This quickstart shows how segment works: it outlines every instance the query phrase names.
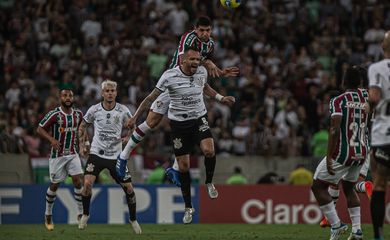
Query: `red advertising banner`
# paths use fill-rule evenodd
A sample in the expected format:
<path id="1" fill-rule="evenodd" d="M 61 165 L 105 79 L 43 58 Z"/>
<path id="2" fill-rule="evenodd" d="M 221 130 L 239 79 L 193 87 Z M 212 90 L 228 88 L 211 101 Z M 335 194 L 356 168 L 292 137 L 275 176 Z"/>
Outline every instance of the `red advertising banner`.
<path id="1" fill-rule="evenodd" d="M 313 194 L 308 186 L 272 185 L 222 185 L 216 186 L 219 192 L 219 197 L 213 201 L 208 197 L 205 186 L 201 185 L 199 193 L 200 197 L 200 223 L 240 223 L 263 224 L 318 224 L 322 218 L 322 214 L 315 199 Z M 361 207 L 362 223 L 371 223 L 369 200 L 365 194 L 359 194 L 361 202 Z M 350 223 L 350 221 L 344 196 L 340 191 L 340 198 L 337 204 L 338 214 L 343 222 Z M 387 197 L 385 221 L 390 223 L 390 193 Z"/>

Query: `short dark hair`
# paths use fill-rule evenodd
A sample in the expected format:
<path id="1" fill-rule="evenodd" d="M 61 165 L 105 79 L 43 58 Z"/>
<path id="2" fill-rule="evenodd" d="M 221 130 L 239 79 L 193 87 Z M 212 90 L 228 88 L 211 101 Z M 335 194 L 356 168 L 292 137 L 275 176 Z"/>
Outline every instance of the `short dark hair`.
<path id="1" fill-rule="evenodd" d="M 203 26 L 212 26 L 212 23 L 209 17 L 205 16 L 200 16 L 197 20 L 195 27 L 196 25 L 196 27 Z"/>
<path id="2" fill-rule="evenodd" d="M 354 89 L 358 88 L 361 84 L 362 80 L 361 74 L 358 67 L 357 66 L 353 66 L 347 68 L 344 74 L 343 80 L 343 84 L 344 88 L 349 89 Z"/>
<path id="3" fill-rule="evenodd" d="M 185 55 L 188 51 L 192 50 L 193 51 L 200 52 L 199 49 L 193 46 L 191 46 L 186 49 L 184 51 Z"/>

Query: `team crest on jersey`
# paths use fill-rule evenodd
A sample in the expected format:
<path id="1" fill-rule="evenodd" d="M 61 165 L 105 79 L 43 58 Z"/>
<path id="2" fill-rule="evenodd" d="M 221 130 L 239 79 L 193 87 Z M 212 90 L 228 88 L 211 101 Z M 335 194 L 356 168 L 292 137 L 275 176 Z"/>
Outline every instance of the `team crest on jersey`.
<path id="1" fill-rule="evenodd" d="M 57 116 L 57 123 L 60 125 L 62 125 L 64 122 L 61 116 Z"/>
<path id="2" fill-rule="evenodd" d="M 87 163 L 86 171 L 89 172 L 93 172 L 94 170 L 94 164 L 93 163 L 89 163 L 88 165 Z"/>
<path id="3" fill-rule="evenodd" d="M 175 149 L 179 149 L 182 148 L 182 143 L 180 138 L 176 138 L 173 140 L 174 146 Z"/>
<path id="4" fill-rule="evenodd" d="M 203 77 L 200 77 L 196 79 L 195 79 L 194 83 L 199 86 L 203 86 L 203 84 L 205 81 L 205 77 L 201 76 Z"/>
<path id="5" fill-rule="evenodd" d="M 157 101 L 156 104 L 157 108 L 159 108 L 159 109 L 163 106 L 163 102 L 161 101 Z"/>

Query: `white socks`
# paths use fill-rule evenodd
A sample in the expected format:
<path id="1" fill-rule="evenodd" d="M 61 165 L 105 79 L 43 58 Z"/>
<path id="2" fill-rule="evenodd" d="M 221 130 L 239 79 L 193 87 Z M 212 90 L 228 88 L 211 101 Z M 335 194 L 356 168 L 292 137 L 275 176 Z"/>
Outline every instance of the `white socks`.
<path id="1" fill-rule="evenodd" d="M 52 215 L 52 211 L 55 199 L 56 199 L 56 192 L 51 191 L 49 186 L 48 190 L 47 188 L 46 197 L 46 206 L 45 215 Z"/>
<path id="2" fill-rule="evenodd" d="M 79 189 L 75 188 L 74 189 L 74 197 L 76 201 L 77 205 L 78 212 L 79 216 L 81 214 L 83 214 L 82 196 L 82 194 L 81 196 L 82 188 Z"/>
<path id="3" fill-rule="evenodd" d="M 348 208 L 348 210 L 352 224 L 352 232 L 354 233 L 359 229 L 361 229 L 361 214 L 360 207 L 355 207 L 351 208 Z"/>
<path id="4" fill-rule="evenodd" d="M 123 159 L 127 160 L 129 157 L 132 150 L 137 146 L 139 142 L 141 142 L 146 135 L 151 131 L 151 129 L 147 124 L 145 121 L 143 123 L 136 127 L 136 128 L 133 132 L 128 142 L 123 150 L 120 155 L 120 158 Z"/>
<path id="5" fill-rule="evenodd" d="M 340 222 L 341 223 L 336 211 L 335 205 L 334 205 L 333 201 L 325 205 L 320 206 L 320 208 L 322 212 L 330 224 L 331 224 L 332 228 L 337 228 L 340 226 Z"/>

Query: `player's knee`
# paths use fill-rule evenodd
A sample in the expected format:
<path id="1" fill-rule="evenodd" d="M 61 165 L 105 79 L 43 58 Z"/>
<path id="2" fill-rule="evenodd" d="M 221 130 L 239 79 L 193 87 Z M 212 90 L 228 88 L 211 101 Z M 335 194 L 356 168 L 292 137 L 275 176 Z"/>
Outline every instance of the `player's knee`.
<path id="1" fill-rule="evenodd" d="M 205 148 L 203 151 L 203 152 L 205 156 L 205 157 L 210 158 L 214 156 L 215 154 L 214 149 L 212 148 Z"/>
<path id="2" fill-rule="evenodd" d="M 91 195 L 92 193 L 92 183 L 88 181 L 85 181 L 84 184 L 82 194 L 85 196 Z"/>
<path id="3" fill-rule="evenodd" d="M 190 167 L 189 164 L 190 163 L 184 162 L 180 163 L 179 164 L 179 169 L 181 172 L 185 172 L 188 171 L 189 167 Z"/>

